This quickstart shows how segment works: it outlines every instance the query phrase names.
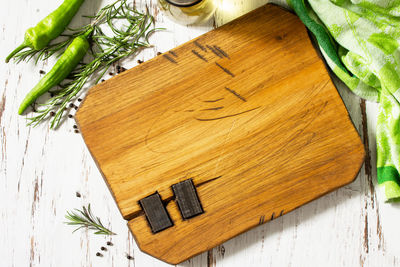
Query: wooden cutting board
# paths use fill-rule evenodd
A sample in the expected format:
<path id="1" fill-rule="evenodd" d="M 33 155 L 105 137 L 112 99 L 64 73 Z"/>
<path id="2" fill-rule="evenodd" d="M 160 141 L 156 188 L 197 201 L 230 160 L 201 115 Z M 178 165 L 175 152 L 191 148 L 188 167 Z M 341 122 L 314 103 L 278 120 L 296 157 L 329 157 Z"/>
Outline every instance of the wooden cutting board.
<path id="1" fill-rule="evenodd" d="M 176 264 L 213 247 L 241 233 L 275 218 L 352 181 L 360 169 L 364 156 L 363 146 L 343 104 L 321 60 L 312 46 L 305 28 L 296 16 L 276 6 L 267 5 L 121 74 L 92 88 L 78 112 L 77 121 L 85 141 L 109 187 L 140 248 L 145 252 L 169 263 Z"/>

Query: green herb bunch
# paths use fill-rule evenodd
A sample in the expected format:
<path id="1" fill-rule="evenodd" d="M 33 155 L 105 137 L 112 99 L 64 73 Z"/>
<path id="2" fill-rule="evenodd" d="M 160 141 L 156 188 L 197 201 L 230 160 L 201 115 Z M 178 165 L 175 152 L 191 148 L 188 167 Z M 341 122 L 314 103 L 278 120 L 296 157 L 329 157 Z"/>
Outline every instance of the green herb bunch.
<path id="1" fill-rule="evenodd" d="M 78 29 L 70 29 L 70 33 L 64 35 L 66 39 L 57 43 L 53 43 L 46 47 L 40 50 L 36 50 L 30 49 L 21 51 L 14 56 L 17 62 L 24 61 L 28 61 L 34 59 L 36 63 L 40 60 L 45 60 L 54 55 L 62 52 L 71 43 L 74 38 L 91 31 L 90 61 L 79 65 L 60 86 L 59 90 L 51 91 L 51 97 L 44 103 L 38 105 L 35 110 L 36 115 L 28 119 L 28 125 L 35 126 L 46 120 L 51 120 L 50 127 L 53 129 L 57 128 L 66 114 L 68 104 L 76 98 L 86 84 L 92 80 L 94 85 L 100 81 L 110 67 L 116 62 L 122 59 L 135 54 L 144 48 L 151 47 L 148 39 L 151 34 L 158 29 L 154 28 L 154 19 L 149 13 L 148 9 L 143 13 L 139 12 L 136 8 L 128 4 L 127 0 L 118 0 L 104 7 L 94 16 L 87 16 L 92 19 L 92 23 Z M 109 29 L 110 35 L 104 32 Z"/>
<path id="2" fill-rule="evenodd" d="M 70 211 L 72 212 L 67 211 L 67 215 L 64 217 L 69 221 L 65 223 L 68 225 L 77 226 L 77 227 L 73 232 L 83 228 L 86 228 L 90 230 L 96 230 L 95 234 L 108 235 L 116 235 L 112 231 L 106 228 L 102 223 L 99 217 L 95 217 L 92 213 L 90 205 L 90 203 L 87 208 L 83 206 L 82 210 L 75 209 L 75 211 Z"/>

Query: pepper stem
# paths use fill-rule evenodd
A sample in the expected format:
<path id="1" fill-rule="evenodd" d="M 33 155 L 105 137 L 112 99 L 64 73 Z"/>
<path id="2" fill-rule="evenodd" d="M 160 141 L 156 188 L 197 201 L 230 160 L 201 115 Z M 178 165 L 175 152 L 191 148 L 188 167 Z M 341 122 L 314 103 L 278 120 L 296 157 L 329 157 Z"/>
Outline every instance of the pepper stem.
<path id="1" fill-rule="evenodd" d="M 25 43 L 23 43 L 16 48 L 6 57 L 5 62 L 8 63 L 11 58 L 17 53 L 23 49 L 27 47 L 29 47 L 29 45 L 24 42 Z"/>

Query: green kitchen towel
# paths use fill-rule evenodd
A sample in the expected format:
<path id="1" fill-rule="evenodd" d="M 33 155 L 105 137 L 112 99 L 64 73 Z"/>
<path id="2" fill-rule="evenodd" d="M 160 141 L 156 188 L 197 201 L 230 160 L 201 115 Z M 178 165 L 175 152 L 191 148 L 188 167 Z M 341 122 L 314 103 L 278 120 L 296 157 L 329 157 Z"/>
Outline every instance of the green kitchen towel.
<path id="1" fill-rule="evenodd" d="M 336 75 L 356 94 L 365 99 L 379 102 L 379 110 L 377 122 L 377 175 L 379 185 L 384 188 L 386 201 L 400 201 L 400 195 L 400 53 L 400 0 L 286 0 L 291 7 L 307 27 L 314 35 L 329 66 Z"/>

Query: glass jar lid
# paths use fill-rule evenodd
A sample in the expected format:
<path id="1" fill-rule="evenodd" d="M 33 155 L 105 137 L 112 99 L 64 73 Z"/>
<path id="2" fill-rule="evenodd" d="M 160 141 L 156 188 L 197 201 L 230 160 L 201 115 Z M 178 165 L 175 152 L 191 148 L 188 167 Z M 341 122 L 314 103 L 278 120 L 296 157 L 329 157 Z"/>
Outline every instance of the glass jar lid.
<path id="1" fill-rule="evenodd" d="M 197 4 L 203 1 L 201 0 L 167 0 L 165 1 L 173 5 L 180 7 L 189 7 Z"/>

